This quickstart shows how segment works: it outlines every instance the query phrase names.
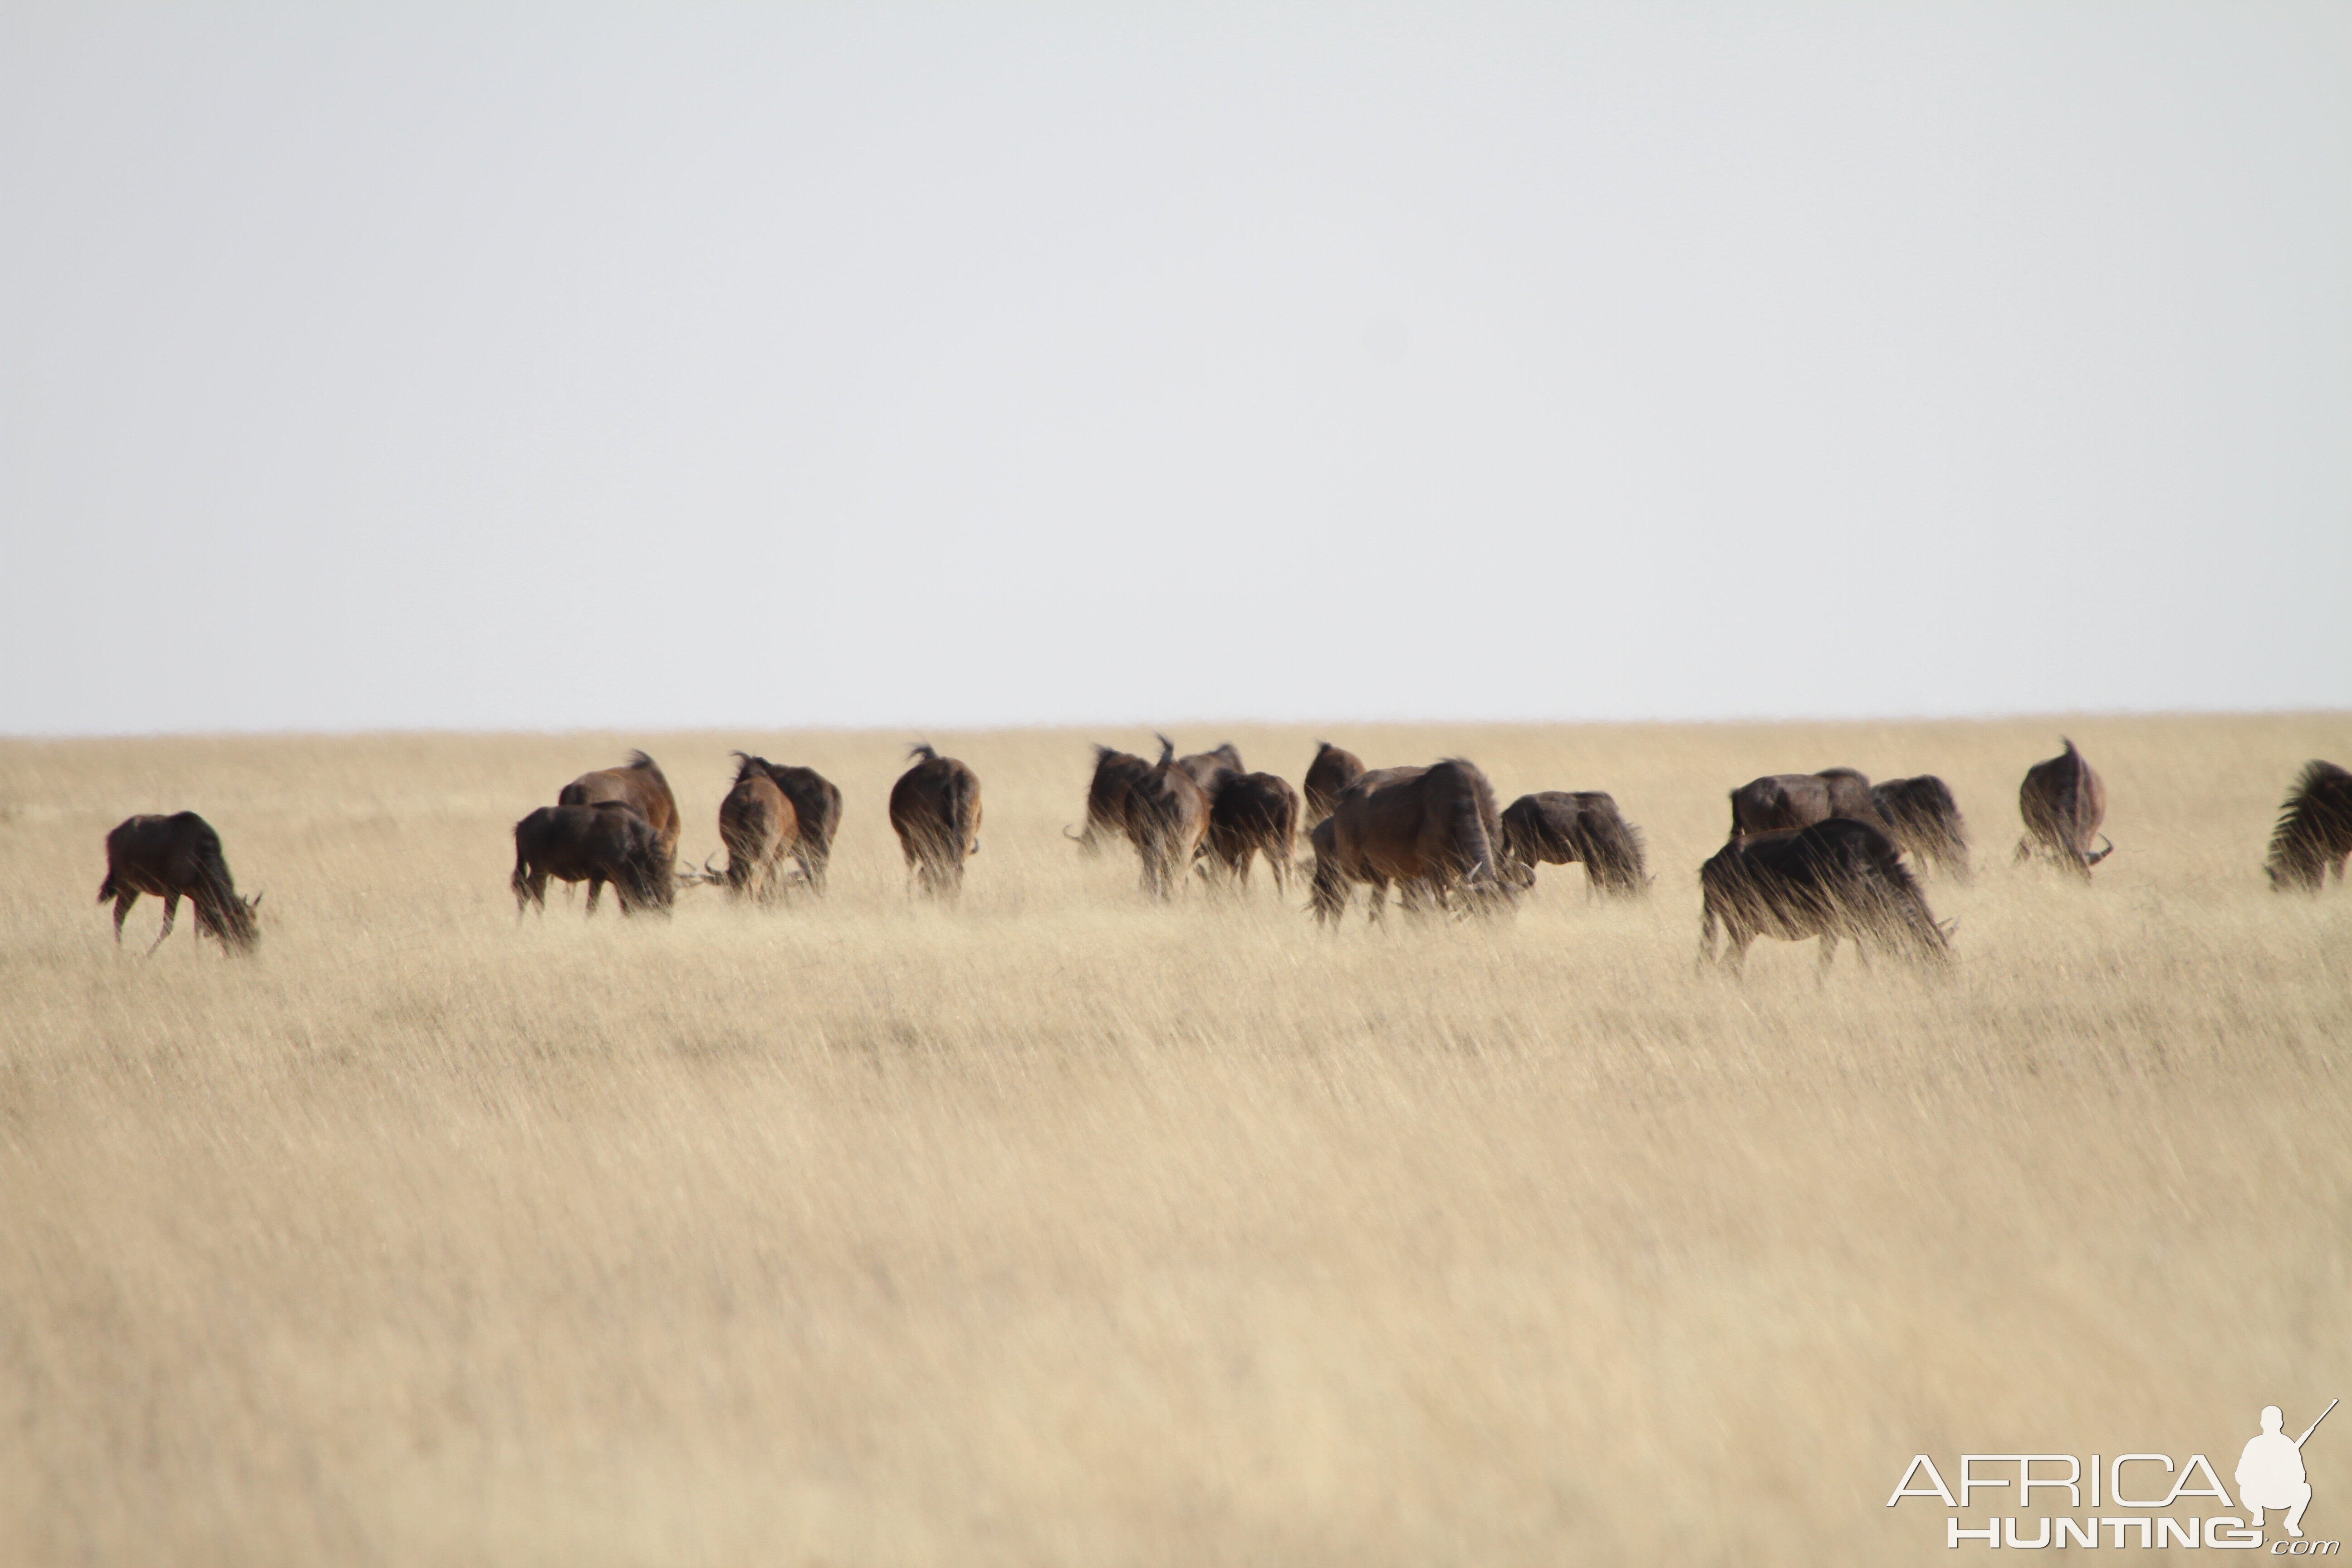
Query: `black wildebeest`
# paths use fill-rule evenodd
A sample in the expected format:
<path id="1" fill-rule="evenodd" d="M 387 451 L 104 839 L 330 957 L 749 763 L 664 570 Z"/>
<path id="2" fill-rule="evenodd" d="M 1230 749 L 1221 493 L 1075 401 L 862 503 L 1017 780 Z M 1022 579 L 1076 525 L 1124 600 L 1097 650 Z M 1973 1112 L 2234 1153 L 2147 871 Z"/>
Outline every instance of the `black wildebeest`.
<path id="1" fill-rule="evenodd" d="M 1289 875 L 1295 856 L 1299 798 L 1290 783 L 1276 774 L 1256 773 L 1234 774 L 1224 778 L 1210 806 L 1206 843 L 1211 859 L 1246 889 L 1254 854 L 1263 854 L 1281 894 L 1287 896 Z"/>
<path id="2" fill-rule="evenodd" d="M 940 755 L 929 743 L 917 743 L 908 754 L 918 761 L 894 784 L 887 811 L 908 868 L 910 889 L 952 898 L 961 893 L 966 858 L 977 852 L 982 816 L 981 787 L 975 773 L 961 761 Z"/>
<path id="3" fill-rule="evenodd" d="M 674 900 L 675 879 L 671 858 L 662 847 L 659 833 L 629 802 L 607 799 L 592 805 L 562 805 L 537 808 L 515 826 L 516 862 L 509 880 L 520 916 L 530 905 L 544 910 L 545 884 L 550 877 L 570 883 L 588 882 L 587 914 L 594 914 L 604 884 L 612 882 L 624 915 L 646 908 L 667 912 Z"/>
<path id="4" fill-rule="evenodd" d="M 1614 898 L 1645 894 L 1649 884 L 1640 831 L 1623 821 L 1612 796 L 1604 792 L 1543 792 L 1523 795 L 1502 812 L 1500 848 L 1505 864 L 1519 872 L 1522 885 L 1531 885 L 1535 865 L 1581 862 L 1587 868 L 1587 889 Z"/>
<path id="5" fill-rule="evenodd" d="M 1949 959 L 1949 936 L 1935 921 L 1916 879 L 1901 861 L 1901 850 L 1886 834 L 1864 821 L 1833 816 L 1803 827 L 1735 838 L 1702 867 L 1703 917 L 1699 952 L 1701 964 L 1720 962 L 1740 973 L 1748 947 L 1760 935 L 1793 942 L 1820 938 L 1819 972 L 1825 975 L 1841 937 L 1853 939 L 1866 963 L 1872 949 L 1937 963 Z M 1724 946 L 1719 959 L 1715 948 L 1718 921 L 1723 928 Z"/>
<path id="6" fill-rule="evenodd" d="M 2070 739 L 2063 738 L 2064 749 L 2061 755 L 2030 767 L 2020 790 L 2020 810 L 2027 832 L 2019 841 L 2013 861 L 2022 862 L 2039 846 L 2090 880 L 2092 868 L 2113 852 L 2113 844 L 2097 832 L 2104 819 L 2105 798 L 2103 782 Z M 2090 845 L 2095 837 L 2107 846 L 2094 853 Z"/>
<path id="7" fill-rule="evenodd" d="M 1150 771 L 1152 764 L 1137 755 L 1097 744 L 1096 767 L 1089 784 L 1084 830 L 1075 835 L 1064 830 L 1089 856 L 1098 855 L 1106 839 L 1125 835 L 1127 796 L 1136 781 Z"/>
<path id="8" fill-rule="evenodd" d="M 2340 886 L 2348 857 L 2352 857 L 2352 772 L 2323 760 L 2312 760 L 2305 765 L 2285 799 L 2270 845 L 2266 870 L 2273 890 L 2299 889 L 2318 893 L 2330 870 Z"/>
<path id="9" fill-rule="evenodd" d="M 607 800 L 627 804 L 656 830 L 664 859 L 674 859 L 682 824 L 674 795 L 657 764 L 643 751 L 635 751 L 625 765 L 583 773 L 559 792 L 558 805 L 593 805 Z"/>
<path id="10" fill-rule="evenodd" d="M 162 931 L 148 951 L 151 954 L 173 930 L 179 900 L 184 895 L 192 900 L 200 933 L 214 936 L 229 954 L 251 953 L 257 946 L 259 934 L 256 911 L 260 897 L 247 901 L 236 894 L 216 831 L 194 812 L 140 816 L 127 818 L 106 836 L 108 870 L 98 894 L 98 902 L 114 900 L 113 926 L 119 946 L 125 917 L 142 893 L 163 899 Z"/>
<path id="11" fill-rule="evenodd" d="M 1731 838 L 1771 831 L 1794 829 L 1833 817 L 1858 819 L 1884 829 L 1885 826 L 1872 801 L 1869 779 L 1856 770 L 1840 767 L 1808 774 L 1762 775 L 1731 792 Z"/>
<path id="12" fill-rule="evenodd" d="M 1359 756 L 1327 742 L 1318 741 L 1317 752 L 1306 774 L 1303 793 L 1306 816 L 1302 826 L 1311 828 L 1330 816 L 1334 803 L 1341 791 L 1368 770 Z"/>
<path id="13" fill-rule="evenodd" d="M 1185 772 L 1213 802 L 1226 778 L 1242 775 L 1244 766 L 1235 747 L 1228 741 L 1207 752 L 1176 758 L 1176 765 Z"/>
<path id="14" fill-rule="evenodd" d="M 1503 876 L 1498 859 L 1499 816 L 1489 782 L 1475 764 L 1457 757 L 1430 766 L 1370 771 L 1360 775 L 1335 799 L 1332 815 L 1309 836 L 1316 856 L 1311 895 L 1318 921 L 1336 923 L 1341 919 L 1356 881 L 1369 885 L 1370 920 L 1382 921 L 1389 885 L 1399 883 L 1406 907 L 1454 907 L 1457 897 L 1467 912 L 1489 912 L 1506 907 L 1516 890 Z"/>
<path id="15" fill-rule="evenodd" d="M 713 877 L 705 868 L 704 879 L 719 881 L 736 896 L 751 896 L 768 903 L 782 894 L 782 862 L 802 834 L 795 806 L 773 780 L 762 760 L 737 751 L 740 771 L 719 809 L 719 829 L 730 861 L 723 874 Z"/>
<path id="16" fill-rule="evenodd" d="M 1209 796 L 1174 753 L 1172 743 L 1162 735 L 1160 761 L 1129 785 L 1125 803 L 1126 830 L 1140 858 L 1143 890 L 1163 901 L 1173 897 L 1203 843 L 1209 827 L 1212 803 Z"/>
<path id="17" fill-rule="evenodd" d="M 1936 775 L 1885 780 L 1870 790 L 1870 799 L 1896 843 L 1918 861 L 1930 862 L 1965 884 L 1971 871 L 1965 821 L 1948 785 Z"/>
<path id="18" fill-rule="evenodd" d="M 793 808 L 793 832 L 782 847 L 794 858 L 809 888 L 821 896 L 826 891 L 830 853 L 842 815 L 842 794 L 838 787 L 815 771 L 804 766 L 775 763 L 757 756 L 747 758 L 748 764 L 763 772 Z"/>

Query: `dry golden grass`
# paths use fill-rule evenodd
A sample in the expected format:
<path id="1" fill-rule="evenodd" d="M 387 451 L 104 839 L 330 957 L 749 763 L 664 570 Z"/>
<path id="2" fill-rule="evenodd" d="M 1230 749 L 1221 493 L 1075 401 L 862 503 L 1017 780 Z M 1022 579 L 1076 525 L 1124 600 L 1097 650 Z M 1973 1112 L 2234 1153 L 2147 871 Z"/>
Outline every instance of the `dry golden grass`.
<path id="1" fill-rule="evenodd" d="M 2352 892 L 2273 897 L 2258 868 L 2277 797 L 2306 756 L 2352 761 L 2352 715 L 1852 726 L 1353 728 L 1335 735 L 1379 763 L 1471 755 L 1502 791 L 1605 786 L 1647 831 L 1657 888 L 1638 908 L 1588 904 L 1578 868 L 1551 869 L 1515 922 L 1318 931 L 1262 885 L 1245 906 L 1147 907 L 1128 856 L 1087 863 L 1059 836 L 1082 797 L 1090 734 L 1024 731 L 934 737 L 982 775 L 987 824 L 961 909 L 908 908 L 881 804 L 904 747 L 886 734 L 268 738 L 0 744 L 0 1563 L 30 1563 L 1895 1562 L 1944 1558 L 1940 1510 L 1880 1506 L 1913 1451 L 2208 1451 L 2224 1474 L 2263 1402 L 2301 1414 L 2352 1386 L 2346 1068 L 2352 1016 Z M 1722 838 L 1727 788 L 1759 773 L 1837 764 L 1947 776 L 1972 821 L 1979 877 L 1928 888 L 1962 954 L 1944 984 L 1843 958 L 1818 989 L 1810 948 L 1759 945 L 1744 985 L 1694 975 L 1697 865 Z M 518 926 L 505 885 L 515 817 L 635 743 L 661 759 L 688 812 L 687 855 L 708 853 L 732 745 L 819 766 L 848 795 L 832 900 L 763 914 L 695 889 L 670 921 L 582 918 L 576 900 Z M 151 961 L 116 952 L 95 895 L 106 828 L 130 812 L 185 807 L 219 827 L 243 889 L 267 890 L 261 956 L 236 964 L 183 928 Z M 2091 889 L 2009 860 L 2017 778 L 2065 728 L 2108 779 L 2115 854 Z M 2352 1534 L 2352 1432 L 2313 1443 L 2314 1536 Z M 1253 765 L 1300 774 L 1310 733 L 1230 731 Z"/>

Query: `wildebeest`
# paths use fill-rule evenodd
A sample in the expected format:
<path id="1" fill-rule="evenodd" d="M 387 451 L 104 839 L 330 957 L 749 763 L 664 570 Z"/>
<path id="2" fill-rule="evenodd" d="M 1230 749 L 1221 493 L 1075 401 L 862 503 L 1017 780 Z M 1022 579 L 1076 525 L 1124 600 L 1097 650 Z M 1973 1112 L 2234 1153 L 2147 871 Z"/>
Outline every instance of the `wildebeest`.
<path id="1" fill-rule="evenodd" d="M 1873 803 L 1869 779 L 1855 769 L 1839 767 L 1807 774 L 1762 775 L 1731 792 L 1731 838 L 1771 831 L 1800 828 L 1833 816 L 1861 820 L 1885 830 L 1885 825 Z"/>
<path id="2" fill-rule="evenodd" d="M 1356 881 L 1370 887 L 1370 918 L 1382 921 L 1388 888 L 1397 882 L 1407 908 L 1460 905 L 1470 912 L 1488 912 L 1506 906 L 1516 890 L 1503 877 L 1498 861 L 1499 817 L 1490 784 L 1475 764 L 1455 757 L 1430 766 L 1380 770 L 1363 773 L 1338 795 L 1331 816 L 1309 836 L 1316 856 L 1311 895 L 1318 921 L 1336 923 L 1342 916 Z"/>
<path id="3" fill-rule="evenodd" d="M 515 826 L 516 863 L 509 881 L 520 916 L 530 905 L 544 910 L 545 884 L 550 877 L 570 883 L 588 882 L 587 913 L 594 914 L 604 884 L 612 882 L 625 916 L 644 908 L 667 911 L 674 900 L 675 879 L 670 856 L 662 848 L 659 832 L 628 802 L 610 799 L 592 804 L 538 807 Z"/>
<path id="4" fill-rule="evenodd" d="M 802 834 L 796 808 L 774 781 L 763 761 L 738 751 L 739 769 L 735 781 L 719 808 L 719 830 L 730 861 L 719 879 L 733 894 L 771 901 L 782 894 L 783 884 L 782 862 Z"/>
<path id="5" fill-rule="evenodd" d="M 1306 816 L 1303 826 L 1310 828 L 1328 817 L 1339 794 L 1368 770 L 1359 756 L 1328 742 L 1318 741 L 1317 752 L 1305 775 L 1303 794 Z"/>
<path id="6" fill-rule="evenodd" d="M 2323 760 L 2312 760 L 2305 765 L 2285 800 L 2270 844 L 2266 870 L 2274 891 L 2293 889 L 2319 892 L 2331 868 L 2339 886 L 2343 879 L 2347 858 L 2352 856 L 2352 772 Z"/>
<path id="7" fill-rule="evenodd" d="M 607 800 L 628 804 L 656 830 L 665 861 L 674 859 L 682 825 L 674 795 L 657 764 L 643 751 L 635 751 L 625 765 L 583 773 L 559 792 L 558 805 L 592 805 Z"/>
<path id="8" fill-rule="evenodd" d="M 1125 802 L 1125 828 L 1140 858 L 1143 890 L 1160 900 L 1172 899 L 1204 841 L 1210 823 L 1211 798 L 1174 754 L 1171 742 L 1162 735 L 1160 761 L 1130 784 Z"/>
<path id="9" fill-rule="evenodd" d="M 1205 844 L 1213 861 L 1246 889 L 1254 854 L 1263 854 L 1281 894 L 1287 895 L 1289 875 L 1295 855 L 1299 795 L 1287 781 L 1270 773 L 1237 773 L 1225 778 L 1211 804 Z"/>
<path id="10" fill-rule="evenodd" d="M 1896 843 L 1916 860 L 1930 862 L 1964 883 L 1969 879 L 1970 868 L 1965 821 L 1948 785 L 1935 774 L 1887 780 L 1871 789 L 1869 797 Z"/>
<path id="11" fill-rule="evenodd" d="M 114 900 L 113 926 L 118 946 L 127 913 L 142 893 L 163 899 L 163 915 L 160 934 L 147 951 L 152 953 L 173 931 L 181 897 L 192 900 L 200 933 L 211 935 L 231 954 L 251 953 L 258 945 L 257 910 L 260 897 L 247 901 L 236 894 L 216 831 L 196 813 L 184 811 L 173 815 L 135 815 L 117 826 L 106 837 L 108 869 L 98 894 L 98 902 Z"/>
<path id="12" fill-rule="evenodd" d="M 2063 738 L 2063 754 L 2029 768 L 2020 790 L 2020 810 L 2027 831 L 2018 843 L 2014 861 L 2025 861 L 2037 844 L 2088 880 L 2093 868 L 2113 852 L 2113 846 L 2098 830 L 2104 819 L 2105 801 L 2103 782 L 2070 739 Z M 2094 854 L 2090 847 L 2095 837 L 2107 845 Z"/>
<path id="13" fill-rule="evenodd" d="M 893 785 L 887 812 L 908 865 L 911 889 L 952 898 L 960 894 L 967 858 L 977 852 L 982 816 L 981 785 L 972 769 L 955 758 L 941 756 L 929 743 L 917 743 L 908 753 L 917 762 Z"/>
<path id="14" fill-rule="evenodd" d="M 1552 792 L 1525 795 L 1500 814 L 1500 849 L 1505 864 L 1524 872 L 1522 881 L 1531 883 L 1535 865 L 1584 863 L 1589 889 L 1606 896 L 1627 897 L 1646 893 L 1649 885 L 1640 832 L 1623 821 L 1612 796 L 1604 792 Z"/>
<path id="15" fill-rule="evenodd" d="M 1207 752 L 1175 758 L 1176 765 L 1185 772 L 1213 802 L 1226 778 L 1240 776 L 1245 769 L 1236 748 L 1228 741 Z"/>
<path id="16" fill-rule="evenodd" d="M 1948 933 L 1937 924 L 1916 879 L 1901 860 L 1901 850 L 1886 834 L 1864 821 L 1832 816 L 1800 829 L 1780 830 L 1733 839 L 1702 867 L 1703 917 L 1699 952 L 1702 964 L 1721 962 L 1738 974 L 1748 946 L 1760 935 L 1793 942 L 1820 938 L 1819 971 L 1826 973 L 1841 937 L 1853 939 L 1867 963 L 1872 949 L 1938 963 L 1949 958 Z M 1717 923 L 1723 927 L 1724 945 L 1720 958 L 1715 950 Z"/>
<path id="17" fill-rule="evenodd" d="M 798 765 L 777 763 L 757 756 L 747 758 L 748 764 L 763 772 L 791 805 L 795 829 L 781 850 L 794 858 L 810 889 L 822 896 L 826 890 L 830 852 L 841 818 L 843 795 L 837 786 L 813 769 Z"/>
<path id="18" fill-rule="evenodd" d="M 1089 784 L 1084 830 L 1076 835 L 1064 831 L 1089 856 L 1099 855 L 1103 842 L 1113 837 L 1126 835 L 1126 798 L 1135 781 L 1150 771 L 1152 764 L 1137 755 L 1097 744 L 1096 767 Z"/>

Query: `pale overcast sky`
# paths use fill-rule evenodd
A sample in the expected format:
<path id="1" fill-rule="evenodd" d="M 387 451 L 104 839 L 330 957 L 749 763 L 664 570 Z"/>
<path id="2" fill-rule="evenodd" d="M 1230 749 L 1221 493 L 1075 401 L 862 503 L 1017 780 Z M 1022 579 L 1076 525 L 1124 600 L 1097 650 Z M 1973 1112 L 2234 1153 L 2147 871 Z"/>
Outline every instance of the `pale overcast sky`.
<path id="1" fill-rule="evenodd" d="M 2352 705 L 2352 5 L 1969 3 L 1948 5 L 42 5 L 9 0 L 0 25 L 0 732 L 425 727 L 917 725 L 1250 719 L 1729 717 Z"/>

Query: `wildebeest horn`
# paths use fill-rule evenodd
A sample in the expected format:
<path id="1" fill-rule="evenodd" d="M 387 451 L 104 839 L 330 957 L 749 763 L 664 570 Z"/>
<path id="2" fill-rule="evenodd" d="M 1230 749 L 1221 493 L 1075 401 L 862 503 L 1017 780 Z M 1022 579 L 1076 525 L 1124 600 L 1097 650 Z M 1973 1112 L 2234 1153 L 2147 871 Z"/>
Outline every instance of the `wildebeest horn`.
<path id="1" fill-rule="evenodd" d="M 2097 853 L 2086 856 L 2084 862 L 2086 866 L 2096 865 L 2114 852 L 2114 846 L 2105 834 L 2101 834 L 2101 839 L 2105 847 Z"/>
<path id="2" fill-rule="evenodd" d="M 1068 825 L 1065 826 L 1064 834 L 1066 837 L 1074 841 L 1084 841 L 1083 835 L 1072 832 Z"/>

